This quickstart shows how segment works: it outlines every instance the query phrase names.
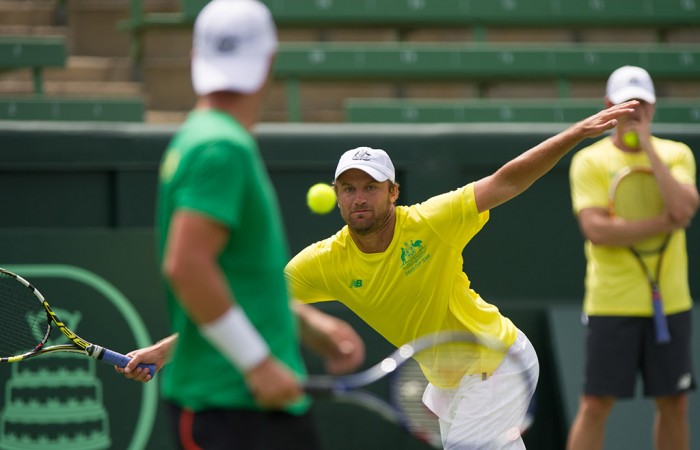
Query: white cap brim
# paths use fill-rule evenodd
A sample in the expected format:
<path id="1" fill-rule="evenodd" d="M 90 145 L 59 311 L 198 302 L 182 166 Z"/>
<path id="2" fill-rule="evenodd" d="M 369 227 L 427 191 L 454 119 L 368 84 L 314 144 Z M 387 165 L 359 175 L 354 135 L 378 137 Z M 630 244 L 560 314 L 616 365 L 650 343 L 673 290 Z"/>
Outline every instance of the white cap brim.
<path id="1" fill-rule="evenodd" d="M 259 55 L 245 55 L 237 57 L 215 58 L 199 58 L 195 52 L 192 61 L 191 73 L 194 91 L 198 95 L 205 95 L 215 92 L 224 91 L 231 92 L 252 93 L 258 91 L 266 81 L 272 55 L 268 58 L 263 58 Z"/>
<path id="2" fill-rule="evenodd" d="M 618 90 L 613 94 L 609 94 L 609 100 L 614 104 L 618 104 L 635 99 L 639 99 L 651 104 L 655 104 L 656 98 L 654 94 L 645 89 L 638 86 L 629 86 Z"/>
<path id="3" fill-rule="evenodd" d="M 336 171 L 335 179 L 337 180 L 342 174 L 348 170 L 353 169 L 358 169 L 363 171 L 369 175 L 375 180 L 379 182 L 383 182 L 389 179 L 389 176 L 378 170 L 365 164 L 352 164 L 345 166 Z"/>

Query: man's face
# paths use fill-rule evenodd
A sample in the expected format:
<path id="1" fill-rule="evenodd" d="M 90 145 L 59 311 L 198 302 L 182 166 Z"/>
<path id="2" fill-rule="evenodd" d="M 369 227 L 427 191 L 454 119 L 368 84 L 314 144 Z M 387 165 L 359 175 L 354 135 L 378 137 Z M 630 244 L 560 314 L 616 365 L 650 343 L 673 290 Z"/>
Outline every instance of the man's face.
<path id="1" fill-rule="evenodd" d="M 390 181 L 379 182 L 375 180 L 367 173 L 358 169 L 349 169 L 341 174 L 335 182 L 341 216 L 345 222 L 354 233 L 367 235 L 379 229 L 388 222 L 393 212 L 393 203 L 399 194 L 396 188 L 390 190 Z"/>
<path id="2" fill-rule="evenodd" d="M 618 132 L 623 134 L 629 131 L 635 131 L 639 132 L 644 131 L 649 131 L 653 120 L 655 109 L 655 105 L 638 99 L 639 105 L 633 109 L 636 110 L 631 114 L 622 116 L 618 118 Z"/>

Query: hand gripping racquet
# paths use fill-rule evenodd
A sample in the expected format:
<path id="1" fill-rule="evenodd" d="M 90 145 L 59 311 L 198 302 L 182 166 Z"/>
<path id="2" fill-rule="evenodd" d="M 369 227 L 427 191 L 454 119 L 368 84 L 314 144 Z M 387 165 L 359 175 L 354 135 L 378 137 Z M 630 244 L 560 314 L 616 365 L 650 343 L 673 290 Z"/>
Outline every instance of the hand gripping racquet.
<path id="1" fill-rule="evenodd" d="M 619 217 L 626 220 L 640 220 L 647 219 L 661 215 L 666 209 L 656 180 L 650 168 L 644 167 L 628 167 L 618 173 L 611 184 L 609 202 L 609 212 L 612 217 Z M 661 233 L 628 246 L 631 252 L 639 263 L 649 283 L 651 289 L 653 310 L 653 317 L 657 343 L 667 343 L 671 341 L 659 286 L 659 280 L 664 252 L 671 237 L 671 233 Z"/>
<path id="2" fill-rule="evenodd" d="M 0 267 L 0 363 L 19 362 L 38 356 L 55 352 L 66 352 L 83 354 L 112 365 L 123 368 L 127 365 L 131 358 L 103 347 L 91 343 L 78 336 L 62 322 L 39 291 L 25 279 Z M 57 327 L 70 342 L 69 344 L 46 346 L 52 330 Z M 139 367 L 146 368 L 151 376 L 155 376 L 156 368 L 153 364 L 140 364 Z"/>

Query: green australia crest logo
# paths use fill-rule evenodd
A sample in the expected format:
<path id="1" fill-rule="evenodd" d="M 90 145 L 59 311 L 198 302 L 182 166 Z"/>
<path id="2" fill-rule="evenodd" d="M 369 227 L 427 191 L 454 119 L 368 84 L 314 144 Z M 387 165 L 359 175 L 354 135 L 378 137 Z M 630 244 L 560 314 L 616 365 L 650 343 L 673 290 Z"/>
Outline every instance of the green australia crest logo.
<path id="1" fill-rule="evenodd" d="M 430 254 L 427 252 L 427 248 L 423 241 L 418 239 L 419 240 L 410 240 L 404 243 L 401 249 L 401 267 L 405 270 L 405 274 L 408 275 L 419 267 L 430 258 Z"/>

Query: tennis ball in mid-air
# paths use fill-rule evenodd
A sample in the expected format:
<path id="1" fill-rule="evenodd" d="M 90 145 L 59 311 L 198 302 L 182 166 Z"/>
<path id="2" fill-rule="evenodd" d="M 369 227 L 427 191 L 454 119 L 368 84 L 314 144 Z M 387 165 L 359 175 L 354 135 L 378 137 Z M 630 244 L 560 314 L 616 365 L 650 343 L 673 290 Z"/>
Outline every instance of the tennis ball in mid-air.
<path id="1" fill-rule="evenodd" d="M 325 183 L 318 183 L 310 187 L 307 193 L 307 204 L 311 211 L 317 214 L 327 214 L 333 210 L 337 201 L 336 195 L 333 187 Z"/>
<path id="2" fill-rule="evenodd" d="M 639 145 L 639 140 L 637 132 L 633 131 L 629 131 L 623 134 L 623 142 L 625 146 L 632 149 L 636 149 Z"/>

